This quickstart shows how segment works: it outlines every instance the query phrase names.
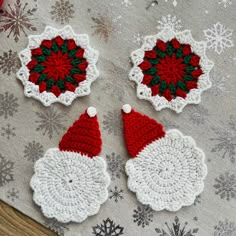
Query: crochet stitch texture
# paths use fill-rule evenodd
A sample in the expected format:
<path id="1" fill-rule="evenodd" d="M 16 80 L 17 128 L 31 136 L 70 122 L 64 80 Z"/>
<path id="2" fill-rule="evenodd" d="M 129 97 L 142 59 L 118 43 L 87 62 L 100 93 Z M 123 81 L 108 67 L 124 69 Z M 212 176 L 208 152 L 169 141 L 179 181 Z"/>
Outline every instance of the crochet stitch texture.
<path id="1" fill-rule="evenodd" d="M 206 55 L 206 42 L 198 42 L 194 40 L 191 34 L 191 31 L 187 30 L 180 32 L 176 32 L 168 27 L 164 28 L 159 34 L 152 36 L 146 36 L 143 44 L 141 48 L 131 53 L 131 58 L 134 65 L 129 74 L 129 78 L 137 83 L 137 95 L 139 98 L 149 100 L 153 104 L 155 109 L 158 111 L 164 108 L 169 108 L 179 113 L 188 104 L 196 104 L 200 103 L 201 93 L 212 86 L 209 77 L 209 73 L 213 66 L 213 62 L 208 59 Z"/>
<path id="2" fill-rule="evenodd" d="M 17 77 L 21 80 L 25 88 L 24 91 L 25 95 L 29 97 L 33 97 L 41 101 L 45 106 L 49 106 L 51 103 L 60 102 L 66 105 L 70 105 L 73 100 L 77 97 L 86 95 L 90 93 L 90 85 L 98 77 L 99 73 L 96 67 L 96 63 L 98 58 L 98 52 L 90 47 L 88 36 L 84 34 L 75 34 L 70 26 L 66 26 L 60 30 L 47 26 L 41 35 L 33 35 L 29 36 L 29 43 L 27 48 L 19 53 L 19 56 L 21 60 L 22 66 L 17 73 Z"/>
<path id="3" fill-rule="evenodd" d="M 106 161 L 101 157 L 97 156 L 100 152 L 102 143 L 95 108 L 90 107 L 67 131 L 60 142 L 59 148 L 49 148 L 42 159 L 41 157 L 35 164 L 34 169 L 34 174 L 31 179 L 30 186 L 34 191 L 33 198 L 36 204 L 40 206 L 44 215 L 49 218 L 55 218 L 59 221 L 65 223 L 72 221 L 75 222 L 83 222 L 87 217 L 98 213 L 100 206 L 108 199 L 108 187 L 110 183 L 110 178 L 106 170 Z"/>
<path id="4" fill-rule="evenodd" d="M 179 131 L 174 129 L 170 130 L 165 133 L 162 126 L 154 120 L 131 109 L 129 112 L 123 111 L 124 135 L 128 151 L 133 158 L 127 161 L 126 166 L 126 172 L 128 176 L 128 188 L 132 191 L 136 193 L 137 198 L 142 204 L 149 205 L 154 211 L 160 211 L 165 209 L 171 211 L 177 211 L 182 207 L 192 205 L 195 199 L 204 189 L 204 182 L 207 172 L 207 167 L 204 162 L 205 156 L 202 150 L 196 147 L 195 141 L 190 136 L 185 136 Z M 140 141 L 142 137 L 144 137 L 145 142 Z M 154 129 L 154 135 L 152 132 Z"/>

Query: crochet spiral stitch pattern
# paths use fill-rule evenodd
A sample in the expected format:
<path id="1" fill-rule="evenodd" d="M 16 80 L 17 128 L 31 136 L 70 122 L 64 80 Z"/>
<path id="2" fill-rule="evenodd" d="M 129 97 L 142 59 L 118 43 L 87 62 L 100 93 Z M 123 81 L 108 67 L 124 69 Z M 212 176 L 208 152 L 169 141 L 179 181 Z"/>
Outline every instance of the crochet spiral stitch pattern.
<path id="1" fill-rule="evenodd" d="M 49 148 L 42 159 L 41 157 L 35 164 L 34 169 L 35 172 L 30 181 L 30 185 L 34 192 L 33 198 L 36 204 L 40 206 L 44 215 L 49 218 L 55 218 L 59 221 L 65 223 L 72 221 L 77 223 L 84 221 L 87 217 L 98 213 L 100 206 L 108 199 L 108 187 L 110 183 L 110 179 L 106 169 L 106 161 L 101 157 L 97 156 L 100 152 L 102 143 L 95 108 L 89 107 L 85 113 L 81 115 L 79 119 L 71 126 L 63 137 L 59 144 L 59 148 Z"/>
<path id="2" fill-rule="evenodd" d="M 154 120 L 133 110 L 129 105 L 124 105 L 122 113 L 123 115 L 124 133 L 126 144 L 128 151 L 133 158 L 127 161 L 126 166 L 126 172 L 128 176 L 128 188 L 132 191 L 136 193 L 137 198 L 142 204 L 149 205 L 153 210 L 158 211 L 164 210 L 175 211 L 179 210 L 181 207 L 193 204 L 195 199 L 204 189 L 204 182 L 207 172 L 207 167 L 204 162 L 205 156 L 202 150 L 196 147 L 195 141 L 190 136 L 185 136 L 179 131 L 174 129 L 164 132 L 162 125 L 158 123 Z M 145 142 L 141 142 L 142 137 L 144 137 Z M 154 129 L 154 134 L 150 131 Z"/>
<path id="3" fill-rule="evenodd" d="M 142 99 L 146 99 L 152 102 L 156 110 L 160 110 L 164 108 L 169 108 L 179 113 L 188 104 L 196 104 L 200 103 L 200 96 L 203 91 L 211 87 L 211 83 L 209 79 L 209 73 L 214 64 L 206 56 L 206 42 L 198 42 L 194 40 L 189 29 L 181 32 L 176 32 L 167 27 L 165 28 L 159 34 L 152 36 L 146 36 L 142 47 L 131 54 L 131 58 L 134 65 L 129 75 L 129 78 L 137 83 L 137 96 Z"/>
<path id="4" fill-rule="evenodd" d="M 26 89 L 24 91 L 26 96 L 31 97 L 31 96 L 41 101 L 45 106 L 49 106 L 51 103 L 60 102 L 66 105 L 70 105 L 73 100 L 77 97 L 86 95 L 90 93 L 90 85 L 98 77 L 99 73 L 96 67 L 96 63 L 98 58 L 98 52 L 90 47 L 88 36 L 84 34 L 75 34 L 70 26 L 66 26 L 60 30 L 47 26 L 41 35 L 34 35 L 29 36 L 29 43 L 27 48 L 19 53 L 22 65 L 17 74 L 18 79 L 21 80 Z"/>

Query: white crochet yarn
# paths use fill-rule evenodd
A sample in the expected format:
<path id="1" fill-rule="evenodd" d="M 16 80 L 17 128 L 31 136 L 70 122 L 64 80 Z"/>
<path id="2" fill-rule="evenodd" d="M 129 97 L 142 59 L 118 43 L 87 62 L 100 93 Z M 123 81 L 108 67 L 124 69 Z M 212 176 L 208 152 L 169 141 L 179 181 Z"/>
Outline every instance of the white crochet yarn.
<path id="1" fill-rule="evenodd" d="M 78 153 L 62 151 L 56 148 L 52 148 L 47 151 L 43 158 L 39 159 L 34 166 L 35 173 L 32 178 L 30 184 L 34 192 L 33 198 L 36 204 L 40 206 L 44 215 L 49 218 L 55 218 L 59 221 L 65 223 L 70 221 L 77 222 L 83 222 L 87 217 L 98 213 L 100 205 L 106 201 L 108 197 L 108 191 L 107 189 L 110 182 L 110 178 L 106 171 L 106 163 L 102 158 L 97 156 L 92 158 Z"/>
<path id="2" fill-rule="evenodd" d="M 195 197 L 203 191 L 205 178 L 207 173 L 207 167 L 204 162 L 205 156 L 202 150 L 196 147 L 194 140 L 191 137 L 183 136 L 181 132 L 177 130 L 171 130 L 166 133 L 166 136 L 148 145 L 134 158 L 127 161 L 126 166 L 126 172 L 128 176 L 128 187 L 131 191 L 135 192 L 139 201 L 143 204 L 149 205 L 153 210 L 160 211 L 165 209 L 171 211 L 177 211 L 183 206 L 187 206 L 193 204 Z"/>
<path id="3" fill-rule="evenodd" d="M 29 97 L 33 97 L 38 100 L 42 102 L 46 107 L 53 103 L 59 102 L 65 105 L 70 105 L 75 98 L 87 95 L 91 93 L 90 87 L 92 82 L 98 78 L 99 74 L 96 65 L 99 55 L 98 51 L 92 48 L 89 43 L 89 39 L 88 35 L 84 34 L 75 34 L 71 26 L 68 25 L 61 29 L 56 29 L 47 25 L 44 31 L 41 35 L 31 35 L 28 37 L 29 41 L 27 48 L 20 52 L 19 55 L 22 65 L 22 66 L 17 73 L 17 78 L 23 82 L 24 88 L 24 92 L 25 96 Z M 39 47 L 42 41 L 42 40 L 46 39 L 50 40 L 56 37 L 56 36 L 60 36 L 64 39 L 68 39 L 73 38 L 76 44 L 81 47 L 85 50 L 84 57 L 88 61 L 88 66 L 86 70 L 86 80 L 82 81 L 79 85 L 74 92 L 67 91 L 60 94 L 57 98 L 53 93 L 45 91 L 41 94 L 39 90 L 39 86 L 29 81 L 29 70 L 26 65 L 31 61 L 31 50 Z"/>
<path id="4" fill-rule="evenodd" d="M 199 42 L 194 40 L 190 30 L 186 30 L 181 32 L 174 32 L 171 28 L 167 27 L 162 30 L 161 32 L 156 35 L 152 36 L 146 36 L 143 44 L 140 49 L 136 50 L 131 53 L 131 58 L 134 65 L 129 74 L 129 78 L 137 83 L 137 95 L 140 99 L 144 99 L 148 100 L 153 104 L 155 109 L 158 111 L 162 110 L 164 108 L 169 108 L 177 112 L 177 113 L 182 112 L 183 108 L 188 104 L 199 104 L 201 100 L 201 93 L 205 90 L 211 87 L 211 82 L 209 78 L 209 74 L 214 65 L 214 63 L 207 58 L 206 53 L 206 42 L 203 41 Z M 204 73 L 199 77 L 198 82 L 198 89 L 191 89 L 186 98 L 178 97 L 178 96 L 170 101 L 168 101 L 165 97 L 157 95 L 152 97 L 151 89 L 145 85 L 141 83 L 143 79 L 143 73 L 139 66 L 142 61 L 143 61 L 145 52 L 146 51 L 152 50 L 155 45 L 157 40 L 160 39 L 165 42 L 169 41 L 175 37 L 181 44 L 190 44 L 193 52 L 200 56 L 200 63 L 201 68 Z"/>

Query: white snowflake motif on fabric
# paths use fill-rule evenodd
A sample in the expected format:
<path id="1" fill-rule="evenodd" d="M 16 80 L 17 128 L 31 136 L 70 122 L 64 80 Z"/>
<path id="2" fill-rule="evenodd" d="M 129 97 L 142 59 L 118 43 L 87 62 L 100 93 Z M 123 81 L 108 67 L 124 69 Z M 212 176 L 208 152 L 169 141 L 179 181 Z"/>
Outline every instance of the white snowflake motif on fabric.
<path id="1" fill-rule="evenodd" d="M 134 35 L 133 38 L 133 42 L 139 45 L 140 46 L 141 46 L 144 40 L 144 36 L 139 33 L 138 33 Z"/>
<path id="2" fill-rule="evenodd" d="M 173 0 L 173 2 L 172 3 L 174 7 L 176 7 L 178 3 L 177 0 Z M 168 2 L 168 0 L 165 0 L 165 2 Z M 171 0 L 171 1 L 172 1 L 172 0 Z"/>
<path id="3" fill-rule="evenodd" d="M 71 26 L 67 25 L 61 29 L 57 29 L 49 26 L 47 26 L 41 35 L 33 35 L 29 36 L 29 42 L 27 48 L 21 51 L 19 54 L 22 66 L 17 73 L 17 78 L 23 83 L 25 96 L 34 98 L 42 102 L 44 106 L 48 106 L 55 102 L 59 102 L 67 106 L 70 105 L 75 98 L 87 95 L 91 92 L 90 87 L 93 82 L 98 78 L 99 74 L 96 65 L 99 55 L 98 51 L 92 48 L 89 43 L 89 37 L 85 34 L 75 34 Z M 74 50 L 68 48 L 67 43 L 64 43 L 64 40 L 72 40 L 75 44 L 76 49 Z M 39 56 L 32 56 L 32 50 L 42 50 L 43 54 Z M 59 65 L 52 66 L 53 61 L 58 60 L 60 57 L 63 61 L 59 68 Z M 55 41 L 56 37 L 60 37 L 63 42 L 61 46 L 57 44 L 55 49 Z M 36 74 L 41 75 L 35 82 L 30 80 L 32 75 Z M 49 40 L 52 46 L 43 46 L 43 40 Z M 83 70 L 85 74 L 81 74 L 82 69 L 76 68 L 85 63 L 87 64 Z M 66 73 L 57 72 L 62 65 L 65 65 L 64 72 Z M 80 49 L 83 50 L 83 56 L 76 56 Z M 33 62 L 37 64 L 31 69 L 29 69 L 29 64 Z M 48 84 L 50 80 L 54 81 L 52 86 L 48 90 Z M 46 88 L 41 91 L 40 86 L 44 82 Z M 52 87 L 56 87 L 54 91 L 59 89 L 59 94 L 52 91 Z M 56 78 L 48 78 L 49 74 Z M 64 89 L 59 88 L 63 85 Z M 65 50 L 68 53 L 64 53 L 64 48 Z M 60 85 L 56 81 L 60 81 Z M 38 58 L 43 55 L 43 58 Z M 43 79 L 41 76 L 46 76 Z M 80 78 L 84 75 L 83 79 Z M 67 87 L 66 84 L 70 84 Z"/>
<path id="4" fill-rule="evenodd" d="M 219 22 L 217 22 L 217 23 L 213 25 L 213 27 L 203 31 L 207 41 L 207 47 L 210 49 L 214 49 L 215 52 L 220 55 L 224 50 L 225 48 L 229 48 L 234 46 L 234 43 L 232 38 L 233 34 L 233 30 L 229 28 L 228 28 Z"/>
<path id="5" fill-rule="evenodd" d="M 224 8 L 226 8 L 232 5 L 232 1 L 230 0 L 219 0 L 218 3 L 219 5 L 223 5 Z"/>
<path id="6" fill-rule="evenodd" d="M 131 4 L 133 3 L 129 0 L 122 0 L 121 4 L 125 6 L 126 7 L 133 5 Z"/>
<path id="7" fill-rule="evenodd" d="M 49 218 L 55 218 L 59 221 L 65 223 L 70 221 L 77 222 L 83 222 L 87 217 L 95 214 L 99 211 L 100 205 L 106 201 L 108 197 L 108 192 L 107 188 L 110 182 L 110 178 L 106 171 L 106 163 L 103 158 L 97 156 L 92 158 L 82 154 L 73 152 L 61 151 L 57 148 L 50 148 L 42 158 L 38 160 L 35 165 L 35 173 L 32 178 L 30 184 L 34 192 L 33 198 L 36 204 L 40 206 L 45 216 Z"/>
<path id="8" fill-rule="evenodd" d="M 181 132 L 177 130 L 171 130 L 166 133 L 166 136 L 153 142 L 147 146 L 134 158 L 127 161 L 126 166 L 126 172 L 128 176 L 128 187 L 131 191 L 135 192 L 139 201 L 143 204 L 148 205 L 154 210 L 158 211 L 162 210 L 177 211 L 183 206 L 188 206 L 193 204 L 196 197 L 203 191 L 204 185 L 203 180 L 205 179 L 207 172 L 207 168 L 204 162 L 205 156 L 201 149 L 196 147 L 194 140 L 191 137 L 183 136 Z"/>
<path id="9" fill-rule="evenodd" d="M 165 28 L 169 28 L 173 30 L 173 31 L 177 31 L 181 29 L 182 28 L 181 24 L 181 20 L 177 19 L 177 17 L 175 16 L 171 16 L 169 13 L 167 16 L 163 16 L 162 15 L 161 20 L 158 20 L 158 24 L 156 28 L 159 30 L 163 30 Z"/>

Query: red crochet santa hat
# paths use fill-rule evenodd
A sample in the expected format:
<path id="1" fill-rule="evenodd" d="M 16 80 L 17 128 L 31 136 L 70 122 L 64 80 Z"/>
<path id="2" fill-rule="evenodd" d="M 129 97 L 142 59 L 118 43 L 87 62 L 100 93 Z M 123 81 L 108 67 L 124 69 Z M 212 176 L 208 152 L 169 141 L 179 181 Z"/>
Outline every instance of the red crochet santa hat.
<path id="1" fill-rule="evenodd" d="M 59 144 L 59 149 L 62 151 L 67 151 L 80 153 L 88 156 L 92 158 L 93 157 L 98 155 L 101 151 L 102 142 L 101 135 L 99 128 L 99 125 L 97 117 L 97 113 L 96 108 L 92 107 L 89 107 L 85 112 L 85 113 L 80 116 L 78 120 L 74 122 L 74 123 L 63 136 Z"/>
<path id="2" fill-rule="evenodd" d="M 153 119 L 152 119 L 145 115 L 139 113 L 132 109 L 130 105 L 129 104 L 125 104 L 122 108 L 122 114 L 124 131 L 124 135 L 128 152 L 132 157 L 136 157 L 140 151 L 142 151 L 145 147 L 146 146 L 154 141 L 159 139 L 165 136 L 165 132 L 163 128 L 163 126 Z"/>

